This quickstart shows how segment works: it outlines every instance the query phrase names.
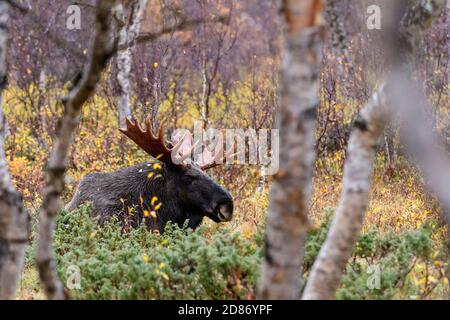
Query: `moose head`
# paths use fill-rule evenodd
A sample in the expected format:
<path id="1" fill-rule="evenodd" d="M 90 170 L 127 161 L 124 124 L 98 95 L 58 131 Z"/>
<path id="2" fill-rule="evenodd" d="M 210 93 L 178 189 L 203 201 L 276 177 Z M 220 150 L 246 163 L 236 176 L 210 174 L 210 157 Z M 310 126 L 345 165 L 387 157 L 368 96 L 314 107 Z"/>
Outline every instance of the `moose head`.
<path id="1" fill-rule="evenodd" d="M 143 220 L 151 230 L 163 231 L 165 225 L 169 220 L 181 226 L 188 220 L 188 226 L 194 229 L 200 224 L 205 216 L 216 222 L 231 221 L 233 213 L 233 201 L 229 192 L 219 185 L 204 172 L 206 170 L 222 163 L 223 149 L 219 148 L 215 154 L 204 148 L 199 161 L 193 162 L 190 158 L 191 152 L 194 148 L 191 135 L 177 136 L 169 143 L 165 142 L 163 125 L 155 136 L 152 131 L 152 121 L 149 116 L 146 121 L 146 129 L 142 129 L 136 121 L 130 119 L 126 119 L 126 127 L 119 130 L 133 141 L 155 160 L 111 173 L 96 173 L 86 176 L 80 183 L 72 200 L 67 206 L 67 210 L 72 210 L 82 203 L 89 201 L 93 203 L 94 214 L 99 217 L 101 222 L 114 215 L 120 218 L 124 227 L 131 226 L 136 228 Z"/>

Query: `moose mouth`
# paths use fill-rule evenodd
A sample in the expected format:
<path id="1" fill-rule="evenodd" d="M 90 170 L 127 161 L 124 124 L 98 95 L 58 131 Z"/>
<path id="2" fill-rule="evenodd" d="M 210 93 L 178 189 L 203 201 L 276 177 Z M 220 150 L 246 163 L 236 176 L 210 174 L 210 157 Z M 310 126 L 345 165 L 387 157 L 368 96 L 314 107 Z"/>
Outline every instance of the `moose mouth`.
<path id="1" fill-rule="evenodd" d="M 207 214 L 207 217 L 217 223 L 223 222 L 227 222 L 232 220 L 233 212 L 233 207 L 232 203 L 226 203 L 218 206 L 214 212 L 210 213 Z"/>

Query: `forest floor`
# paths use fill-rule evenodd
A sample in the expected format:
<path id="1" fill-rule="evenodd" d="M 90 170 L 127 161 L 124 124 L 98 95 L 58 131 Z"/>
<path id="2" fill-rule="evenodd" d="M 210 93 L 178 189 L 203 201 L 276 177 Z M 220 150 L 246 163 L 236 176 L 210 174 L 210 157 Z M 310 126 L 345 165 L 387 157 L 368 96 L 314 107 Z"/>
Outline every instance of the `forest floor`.
<path id="1" fill-rule="evenodd" d="M 364 226 L 364 233 L 375 228 L 377 232 L 382 233 L 392 232 L 399 235 L 406 231 L 418 230 L 428 221 L 439 221 L 439 209 L 432 197 L 428 196 L 423 190 L 419 176 L 416 171 L 409 166 L 406 161 L 399 159 L 394 174 L 388 178 L 384 173 L 383 159 L 378 158 L 373 180 L 373 186 Z M 252 236 L 265 219 L 268 203 L 269 186 L 268 185 L 259 192 L 254 192 L 254 185 L 248 185 L 241 190 L 239 198 L 236 202 L 235 217 L 232 222 L 227 225 L 228 230 L 237 231 L 250 241 Z M 326 167 L 336 169 L 324 171 L 318 168 L 314 182 L 314 190 L 311 205 L 311 217 L 315 225 L 319 227 L 324 218 L 324 214 L 329 209 L 335 208 L 338 202 L 341 188 L 342 171 L 338 164 L 330 165 L 332 158 Z M 26 266 L 21 282 L 20 288 L 17 298 L 22 299 L 43 299 L 44 295 L 39 285 L 38 274 L 32 260 Z M 212 237 L 221 230 L 222 226 L 209 222 L 204 223 L 206 226 L 205 237 Z M 439 269 L 437 273 L 442 275 L 445 262 L 440 259 L 431 263 L 434 267 Z M 441 294 L 447 294 L 445 290 L 440 293 L 436 291 L 436 295 L 428 294 L 426 298 L 444 298 Z M 442 276 L 439 281 L 443 287 L 448 287 L 448 280 Z M 432 235 L 440 239 L 442 230 Z M 426 286 L 432 286 L 433 282 L 427 279 L 431 283 Z M 430 253 L 436 257 L 439 253 Z M 436 282 L 435 278 L 431 279 Z"/>
<path id="2" fill-rule="evenodd" d="M 82 214 L 61 217 L 56 227 L 54 243 L 57 261 L 65 263 L 83 263 L 87 271 L 81 269 L 83 289 L 74 298 L 209 298 L 214 299 L 253 298 L 257 282 L 262 248 L 262 238 L 269 200 L 270 177 L 264 188 L 257 191 L 259 169 L 255 166 L 233 166 L 229 168 L 217 168 L 207 172 L 233 194 L 235 205 L 234 219 L 226 224 L 216 224 L 206 219 L 202 230 L 183 236 L 175 232 L 173 236 L 149 237 L 141 233 L 136 234 L 137 240 L 131 240 L 114 231 L 101 231 Z M 439 220 L 439 208 L 435 200 L 424 191 L 420 174 L 401 157 L 396 160 L 392 174 L 386 174 L 386 161 L 380 153 L 376 158 L 371 195 L 361 238 L 350 261 L 338 293 L 339 299 L 436 299 L 449 297 L 448 280 L 445 274 L 448 258 L 447 253 L 443 250 L 446 231 Z M 50 104 L 42 112 L 42 117 L 48 121 L 37 127 L 32 108 L 16 98 L 26 94 L 9 89 L 5 95 L 5 111 L 11 131 L 5 145 L 12 177 L 34 221 L 31 242 L 34 243 L 36 213 L 41 202 L 43 183 L 43 168 L 51 148 L 54 124 L 56 106 Z M 116 115 L 105 99 L 95 96 L 83 110 L 83 120 L 77 132 L 69 163 L 64 201 L 68 202 L 78 182 L 86 174 L 94 172 L 109 172 L 148 160 L 146 155 L 117 132 Z M 345 157 L 342 149 L 318 158 L 314 181 L 314 187 L 310 210 L 311 221 L 318 227 L 310 236 L 305 251 L 305 277 L 326 235 L 329 218 L 339 201 Z M 44 299 L 35 266 L 32 246 L 28 249 L 25 268 L 17 298 L 24 299 Z M 384 268 L 379 291 L 368 290 L 366 284 L 369 266 L 377 264 Z M 196 115 L 193 106 L 179 124 L 189 128 Z M 180 261 L 189 265 L 195 264 L 197 269 L 178 272 Z M 74 231 L 61 225 L 61 218 L 68 225 L 72 224 Z M 217 269 L 213 277 L 209 274 L 211 268 Z M 156 288 L 142 291 L 137 287 L 142 288 Z M 116 283 L 105 281 L 114 278 Z M 198 258 L 186 256 L 186 252 Z M 210 250 L 204 253 L 205 245 Z M 136 278 L 138 273 L 143 279 Z"/>

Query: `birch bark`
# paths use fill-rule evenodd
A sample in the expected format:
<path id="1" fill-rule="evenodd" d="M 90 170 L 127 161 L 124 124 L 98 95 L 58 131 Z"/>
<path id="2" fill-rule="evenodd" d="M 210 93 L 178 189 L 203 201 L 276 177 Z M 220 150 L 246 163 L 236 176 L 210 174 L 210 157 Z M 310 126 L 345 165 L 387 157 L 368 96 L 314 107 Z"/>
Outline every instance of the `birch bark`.
<path id="1" fill-rule="evenodd" d="M 417 46 L 424 33 L 444 8 L 445 0 L 425 0 L 423 1 L 409 1 L 406 7 L 400 6 L 402 20 L 400 24 L 393 22 L 389 30 L 394 31 L 389 36 L 396 40 L 395 44 L 390 41 L 386 47 L 394 64 L 394 69 L 386 82 L 373 96 L 356 121 L 350 140 L 344 171 L 343 191 L 341 195 L 340 202 L 326 239 L 314 264 L 303 295 L 303 299 L 333 299 L 346 264 L 352 253 L 361 229 L 367 205 L 376 146 L 383 133 L 385 125 L 394 111 L 386 109 L 386 101 L 395 108 L 402 106 L 409 106 L 401 111 L 400 117 L 408 117 L 411 112 L 415 112 L 411 107 L 417 104 L 417 99 L 413 101 L 404 93 L 410 91 L 410 97 L 415 96 L 413 88 L 408 89 L 405 85 L 409 80 L 404 71 L 407 66 L 408 57 Z M 447 190 L 441 185 L 439 190 Z"/>
<path id="2" fill-rule="evenodd" d="M 90 50 L 88 62 L 85 66 L 80 79 L 70 90 L 67 97 L 63 98 L 64 113 L 59 122 L 56 137 L 46 169 L 46 185 L 44 190 L 43 201 L 39 215 L 37 257 L 37 261 L 41 282 L 49 299 L 67 299 L 68 295 L 57 276 L 55 262 L 52 255 L 52 233 L 54 229 L 54 218 L 62 208 L 61 195 L 64 189 L 65 173 L 67 168 L 69 149 L 73 141 L 74 132 L 80 121 L 82 106 L 92 94 L 110 57 L 115 52 L 115 43 L 113 45 L 111 28 L 112 12 L 115 1 L 107 0 L 97 0 L 96 7 L 96 16 L 94 40 Z"/>
<path id="3" fill-rule="evenodd" d="M 17 289 L 19 279 L 23 268 L 26 245 L 28 240 L 29 230 L 29 216 L 23 205 L 21 196 L 16 190 L 12 184 L 10 175 L 8 169 L 4 147 L 4 143 L 6 132 L 6 121 L 3 107 L 3 92 L 7 84 L 6 63 L 8 35 L 8 23 L 9 17 L 8 13 L 9 5 L 6 1 L 0 1 L 0 300 L 7 299 L 13 299 Z"/>
<path id="4" fill-rule="evenodd" d="M 117 54 L 117 70 L 118 94 L 116 98 L 116 103 L 120 127 L 125 127 L 125 119 L 131 116 L 132 112 L 130 104 L 130 94 L 131 92 L 130 77 L 132 58 L 132 46 L 126 45 L 129 43 L 134 43 L 139 34 L 140 26 L 144 11 L 146 9 L 148 0 L 136 0 L 131 3 L 130 14 L 128 24 L 125 20 L 123 3 L 118 4 L 115 9 L 116 19 L 119 25 L 119 38 L 118 42 L 119 48 L 123 47 L 125 49 L 120 49 Z"/>
<path id="5" fill-rule="evenodd" d="M 354 123 L 354 128 L 350 137 L 346 160 L 344 169 L 343 188 L 339 204 L 334 217 L 326 240 L 322 247 L 314 264 L 303 295 L 303 299 L 332 299 L 339 284 L 342 272 L 353 251 L 354 246 L 359 235 L 368 203 L 369 194 L 371 187 L 371 179 L 378 142 L 383 133 L 388 117 L 385 104 L 385 86 L 383 85 L 375 92 Z"/>
<path id="6" fill-rule="evenodd" d="M 282 0 L 282 17 L 285 22 L 285 41 L 281 71 L 280 114 L 280 170 L 274 178 L 271 191 L 264 245 L 264 258 L 262 266 L 262 274 L 259 291 L 259 299 L 297 299 L 300 293 L 301 283 L 301 269 L 303 258 L 303 249 L 306 233 L 310 226 L 308 215 L 308 208 L 311 191 L 312 178 L 315 155 L 314 131 L 317 106 L 319 102 L 319 73 L 321 58 L 322 33 L 317 24 L 317 16 L 320 12 L 320 1 Z"/>

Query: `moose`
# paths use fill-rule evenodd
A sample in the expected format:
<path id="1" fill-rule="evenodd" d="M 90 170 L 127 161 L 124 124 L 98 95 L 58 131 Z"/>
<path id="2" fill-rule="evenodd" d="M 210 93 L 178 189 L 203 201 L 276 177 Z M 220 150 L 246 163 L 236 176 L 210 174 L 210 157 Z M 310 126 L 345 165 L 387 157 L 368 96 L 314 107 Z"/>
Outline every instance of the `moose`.
<path id="1" fill-rule="evenodd" d="M 233 199 L 229 192 L 219 185 L 204 172 L 222 162 L 217 159 L 223 152 L 218 152 L 212 156 L 204 157 L 202 161 L 193 162 L 189 157 L 193 147 L 186 153 L 185 135 L 177 141 L 165 142 L 163 125 L 161 125 L 155 137 L 152 131 L 152 120 L 149 116 L 146 121 L 146 131 L 134 120 L 126 118 L 126 128 L 118 129 L 153 158 L 146 162 L 110 173 L 95 173 L 89 174 L 82 179 L 77 188 L 72 199 L 66 206 L 66 210 L 71 211 L 83 204 L 88 202 L 92 204 L 92 215 L 102 224 L 114 216 L 118 217 L 123 229 L 136 228 L 144 221 L 148 229 L 157 232 L 163 232 L 168 220 L 181 227 L 187 222 L 188 227 L 194 229 L 200 225 L 205 216 L 217 223 L 231 220 L 233 213 Z"/>

